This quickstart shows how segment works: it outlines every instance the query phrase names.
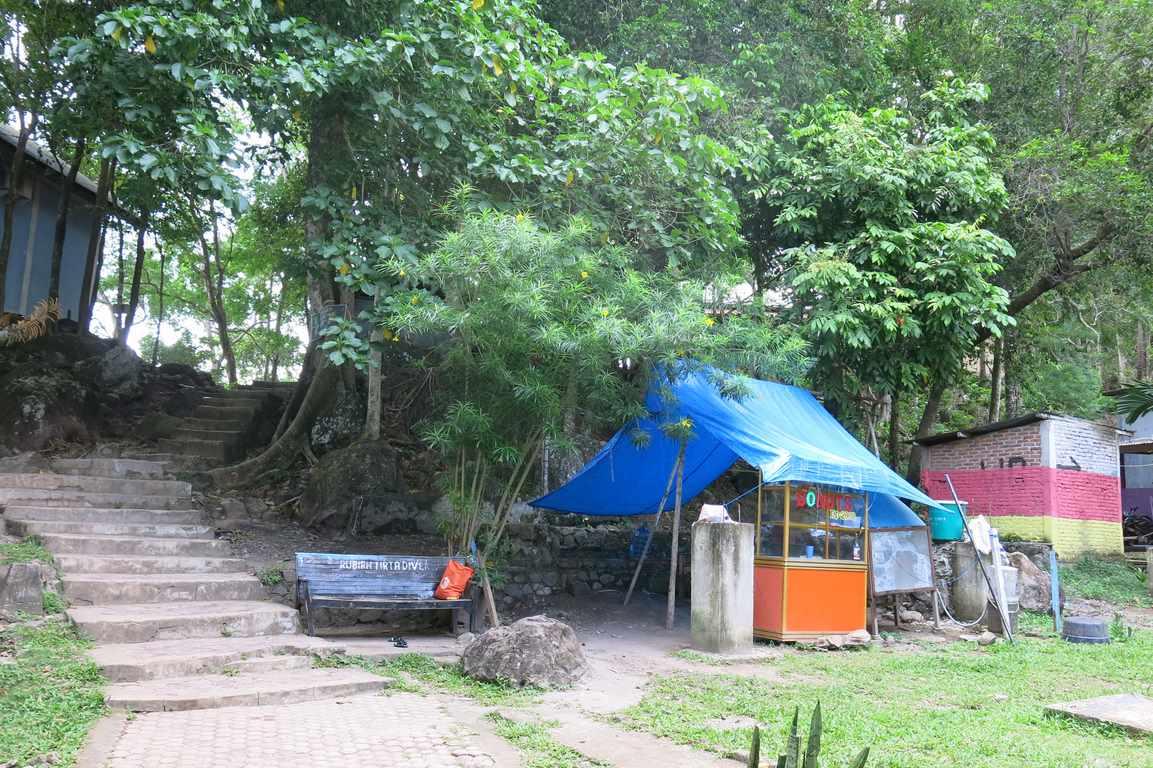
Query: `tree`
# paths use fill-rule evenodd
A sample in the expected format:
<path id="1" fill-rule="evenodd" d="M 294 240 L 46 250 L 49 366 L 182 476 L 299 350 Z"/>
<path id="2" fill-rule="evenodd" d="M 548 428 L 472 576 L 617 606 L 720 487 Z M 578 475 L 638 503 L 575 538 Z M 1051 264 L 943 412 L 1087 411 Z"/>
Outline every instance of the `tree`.
<path id="1" fill-rule="evenodd" d="M 753 307 L 711 306 L 705 302 L 706 287 L 666 273 L 637 269 L 635 255 L 620 247 L 592 245 L 594 230 L 578 219 L 556 233 L 543 228 L 530 217 L 489 212 L 466 217 L 459 228 L 413 263 L 393 257 L 381 265 L 384 272 L 411 286 L 387 297 L 384 337 L 393 341 L 439 338 L 446 340 L 419 357 L 436 383 L 433 415 L 423 428 L 423 438 L 443 462 L 442 482 L 457 514 L 449 542 L 462 553 L 479 534 L 482 566 L 499 544 L 512 506 L 520 497 L 546 443 L 561 451 L 575 451 L 574 429 L 597 435 L 644 414 L 643 393 L 695 366 L 709 362 L 722 368 L 796 381 L 805 366 L 803 342 L 788 327 L 777 327 Z M 716 383 L 731 396 L 740 396 L 733 383 L 722 379 Z"/>

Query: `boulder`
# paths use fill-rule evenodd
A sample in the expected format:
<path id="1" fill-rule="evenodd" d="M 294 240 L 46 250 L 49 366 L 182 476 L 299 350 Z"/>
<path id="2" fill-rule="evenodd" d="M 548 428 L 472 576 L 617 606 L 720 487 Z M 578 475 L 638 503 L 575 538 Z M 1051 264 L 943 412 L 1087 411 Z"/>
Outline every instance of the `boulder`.
<path id="1" fill-rule="evenodd" d="M 12 620 L 19 614 L 38 616 L 43 615 L 44 593 L 48 591 L 59 592 L 57 575 L 50 565 L 37 561 L 29 561 L 0 566 L 0 618 Z"/>
<path id="2" fill-rule="evenodd" d="M 1050 593 L 1050 574 L 1040 568 L 1025 554 L 1021 552 L 1013 552 L 1008 554 L 1010 565 L 1018 570 L 1019 602 L 1021 608 L 1026 611 L 1046 613 L 1050 611 L 1051 604 Z"/>
<path id="3" fill-rule="evenodd" d="M 137 397 L 142 393 L 141 383 L 144 364 L 134 351 L 127 347 L 116 344 L 103 353 L 77 363 L 75 369 L 81 377 L 91 382 L 106 397 L 117 399 L 129 399 Z"/>
<path id="4" fill-rule="evenodd" d="M 436 520 L 431 510 L 433 500 L 406 495 L 399 474 L 396 451 L 386 441 L 362 441 L 324 454 L 312 469 L 300 501 L 299 514 L 305 525 L 331 531 L 341 531 L 350 534 L 407 534 L 436 532 Z"/>
<path id="5" fill-rule="evenodd" d="M 462 654 L 462 669 L 466 675 L 482 681 L 501 682 L 521 687 L 560 688 L 571 687 L 585 675 L 588 669 L 581 645 L 573 629 L 565 623 L 540 615 L 524 618 L 512 624 L 491 629 L 478 637 L 465 648 Z"/>
<path id="6" fill-rule="evenodd" d="M 5 394 L 0 400 L 0 444 L 17 449 L 40 450 L 57 441 L 70 441 L 81 442 L 89 439 L 91 429 L 99 420 L 99 410 L 95 393 L 68 368 L 57 368 L 41 364 L 31 364 L 13 369 L 0 379 L 0 390 Z"/>

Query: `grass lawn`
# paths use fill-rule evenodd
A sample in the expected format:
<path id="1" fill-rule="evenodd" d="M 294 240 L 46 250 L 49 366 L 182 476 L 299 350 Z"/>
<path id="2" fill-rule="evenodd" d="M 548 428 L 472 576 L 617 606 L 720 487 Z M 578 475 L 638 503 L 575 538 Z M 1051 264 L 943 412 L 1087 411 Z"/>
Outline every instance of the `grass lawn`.
<path id="1" fill-rule="evenodd" d="M 53 563 L 51 554 L 43 547 L 38 539 L 34 537 L 30 537 L 21 541 L 12 543 L 0 543 L 0 565 L 37 560 L 48 563 Z"/>
<path id="2" fill-rule="evenodd" d="M 1069 596 L 1101 600 L 1123 606 L 1142 607 L 1153 607 L 1153 598 L 1139 569 L 1120 559 L 1091 558 L 1086 557 L 1061 565 L 1062 582 Z"/>
<path id="3" fill-rule="evenodd" d="M 493 723 L 495 732 L 515 746 L 525 754 L 525 768 L 600 768 L 606 764 L 590 759 L 578 752 L 556 742 L 549 734 L 549 723 L 523 723 L 514 721 L 493 711 L 487 716 Z"/>
<path id="4" fill-rule="evenodd" d="M 1126 691 L 1153 696 L 1153 632 L 1138 631 L 1130 641 L 1106 646 L 1071 645 L 1051 637 L 1023 637 L 1016 646 L 1000 644 L 985 649 L 959 643 L 913 651 L 870 651 L 835 653 L 793 652 L 773 664 L 781 671 L 782 681 L 728 676 L 720 666 L 714 672 L 658 678 L 640 704 L 624 712 L 624 724 L 698 747 L 722 752 L 747 750 L 752 727 L 723 730 L 713 721 L 723 716 L 745 716 L 763 724 L 763 754 L 777 755 L 794 708 L 800 705 L 804 724 L 818 699 L 824 711 L 823 765 L 844 766 L 865 746 L 872 747 L 869 768 L 1064 768 L 1153 767 L 1153 739 L 1136 739 L 1116 730 L 1046 716 L 1042 708 L 1049 703 Z"/>
<path id="5" fill-rule="evenodd" d="M 97 667 L 83 655 L 85 644 L 65 622 L 50 622 L 39 626 L 13 625 L 0 634 L 0 765 L 11 763 L 22 766 L 39 756 L 54 753 L 59 756 L 61 765 L 70 766 L 91 725 L 103 712 L 102 677 Z"/>

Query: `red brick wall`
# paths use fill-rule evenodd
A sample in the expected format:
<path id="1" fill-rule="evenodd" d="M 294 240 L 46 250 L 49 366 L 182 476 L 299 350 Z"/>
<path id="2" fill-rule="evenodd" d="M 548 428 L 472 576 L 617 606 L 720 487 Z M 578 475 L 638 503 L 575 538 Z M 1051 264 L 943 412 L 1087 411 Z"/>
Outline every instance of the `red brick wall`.
<path id="1" fill-rule="evenodd" d="M 1012 460 L 1014 469 L 1021 466 L 1021 459 L 1026 467 L 1038 467 L 1042 465 L 1041 426 L 1040 422 L 928 447 L 926 467 L 930 470 L 957 470 L 962 469 L 985 470 L 1008 469 Z"/>
<path id="2" fill-rule="evenodd" d="M 969 515 L 1004 516 L 1050 516 L 1079 520 L 1093 520 L 1119 523 L 1121 519 L 1120 487 L 1118 478 L 1096 473 L 1035 467 L 1027 467 L 1008 470 L 954 470 L 948 472 L 960 499 L 969 502 Z M 929 495 L 936 499 L 951 499 L 944 471 L 926 471 L 922 477 L 922 483 Z"/>

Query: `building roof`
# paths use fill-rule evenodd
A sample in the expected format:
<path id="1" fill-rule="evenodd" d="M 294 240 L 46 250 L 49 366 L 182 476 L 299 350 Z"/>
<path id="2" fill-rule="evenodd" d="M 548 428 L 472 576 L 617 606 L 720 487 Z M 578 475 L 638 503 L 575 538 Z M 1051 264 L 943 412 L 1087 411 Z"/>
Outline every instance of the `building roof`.
<path id="1" fill-rule="evenodd" d="M 964 429 L 965 430 L 944 432 L 910 441 L 914 444 L 922 446 L 931 446 L 976 437 L 982 435 L 1028 425 L 1042 421 L 1051 420 L 1081 421 L 1112 429 L 1121 434 L 1132 434 L 1131 430 L 1122 429 L 1113 424 L 1057 414 L 1042 412 L 1034 412 L 1021 416 Z"/>
<path id="2" fill-rule="evenodd" d="M 70 172 L 70 165 L 54 155 L 45 147 L 33 140 L 29 140 L 26 145 L 26 156 L 52 171 L 65 177 Z M 18 144 L 20 130 L 10 125 L 0 125 L 0 140 L 14 147 Z M 78 172 L 76 179 L 77 185 L 94 195 L 97 193 L 97 184 L 90 178 Z"/>

